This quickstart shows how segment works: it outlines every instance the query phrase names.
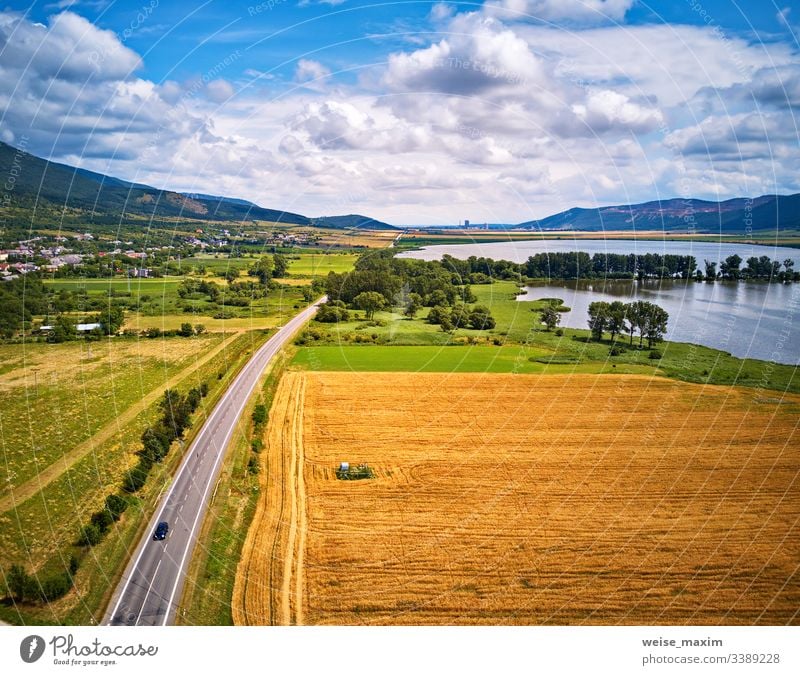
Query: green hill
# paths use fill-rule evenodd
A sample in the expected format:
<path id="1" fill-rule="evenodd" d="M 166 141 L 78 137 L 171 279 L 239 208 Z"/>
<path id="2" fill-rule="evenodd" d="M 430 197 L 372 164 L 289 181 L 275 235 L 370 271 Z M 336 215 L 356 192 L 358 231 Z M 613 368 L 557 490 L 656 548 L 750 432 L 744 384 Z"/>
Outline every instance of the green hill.
<path id="1" fill-rule="evenodd" d="M 76 210 L 89 221 L 103 222 L 112 219 L 117 220 L 133 217 L 155 218 L 176 217 L 188 219 L 230 221 L 257 220 L 305 225 L 311 223 L 307 217 L 298 214 L 260 207 L 241 200 L 203 195 L 188 195 L 128 182 L 124 180 L 42 159 L 0 142 L 0 175 L 16 177 L 13 189 L 6 192 L 7 198 L 3 206 L 74 214 Z"/>

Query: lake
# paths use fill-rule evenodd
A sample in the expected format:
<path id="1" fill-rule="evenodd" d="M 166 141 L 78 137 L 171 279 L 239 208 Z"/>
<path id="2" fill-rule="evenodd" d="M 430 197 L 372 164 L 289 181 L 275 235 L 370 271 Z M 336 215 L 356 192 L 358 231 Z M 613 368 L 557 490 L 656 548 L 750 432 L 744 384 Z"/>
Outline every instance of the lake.
<path id="1" fill-rule="evenodd" d="M 427 260 L 439 260 L 443 255 L 448 254 L 459 259 L 465 259 L 471 256 L 483 257 L 520 263 L 536 253 L 585 251 L 590 254 L 598 253 L 641 254 L 649 253 L 687 255 L 695 256 L 699 268 L 704 269 L 703 260 L 718 262 L 736 253 L 744 260 L 752 256 L 765 256 L 782 261 L 790 257 L 795 263 L 795 269 L 800 269 L 800 249 L 785 247 L 730 243 L 725 241 L 715 242 L 644 240 L 545 240 L 538 240 L 452 245 L 436 245 L 402 253 L 397 256 Z"/>
<path id="2" fill-rule="evenodd" d="M 698 344 L 727 351 L 737 357 L 759 359 L 800 366 L 800 284 L 785 284 L 758 282 L 726 282 L 704 283 L 680 280 L 611 281 L 584 280 L 544 283 L 528 286 L 518 300 L 530 301 L 546 297 L 560 298 L 573 310 L 561 314 L 561 326 L 587 329 L 588 307 L 592 301 L 645 300 L 661 305 L 669 314 L 667 339 Z M 601 241 L 596 240 L 568 241 L 559 240 L 427 247 L 419 251 L 406 252 L 401 256 L 433 260 L 447 253 L 462 260 L 472 255 L 523 262 L 531 255 L 538 252 L 571 251 L 622 253 L 670 253 L 696 256 L 701 267 L 703 259 L 720 260 L 736 252 L 744 259 L 752 255 L 767 255 L 774 259 L 792 258 L 800 269 L 800 251 L 788 248 L 718 243 L 683 242 Z"/>

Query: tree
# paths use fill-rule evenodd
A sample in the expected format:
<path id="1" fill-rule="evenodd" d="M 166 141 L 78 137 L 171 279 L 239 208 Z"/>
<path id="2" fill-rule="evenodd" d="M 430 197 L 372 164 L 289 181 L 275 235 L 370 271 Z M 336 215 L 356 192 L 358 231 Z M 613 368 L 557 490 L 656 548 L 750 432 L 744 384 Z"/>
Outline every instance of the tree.
<path id="1" fill-rule="evenodd" d="M 369 320 L 373 319 L 375 312 L 383 309 L 386 305 L 386 299 L 382 294 L 372 291 L 367 291 L 359 294 L 353 299 L 353 303 L 356 308 L 365 311 L 366 318 Z"/>
<path id="2" fill-rule="evenodd" d="M 607 328 L 610 320 L 610 305 L 606 302 L 599 301 L 590 303 L 588 310 L 589 317 L 588 324 L 593 336 L 595 340 L 601 341 L 603 333 Z"/>
<path id="3" fill-rule="evenodd" d="M 206 327 L 202 324 L 197 324 L 194 326 L 194 330 L 197 335 L 200 335 L 206 332 Z"/>
<path id="4" fill-rule="evenodd" d="M 552 331 L 560 322 L 561 318 L 560 313 L 552 305 L 548 304 L 545 308 L 539 310 L 540 318 L 541 322 L 545 324 L 548 331 Z"/>
<path id="5" fill-rule="evenodd" d="M 717 262 L 710 261 L 708 260 L 704 260 L 705 270 L 705 276 L 707 280 L 712 281 L 716 279 L 717 273 L 716 266 L 717 268 Z"/>
<path id="6" fill-rule="evenodd" d="M 418 294 L 413 292 L 409 294 L 407 303 L 406 304 L 404 312 L 405 316 L 413 319 L 417 312 L 421 309 L 422 305 L 422 297 Z"/>
<path id="7" fill-rule="evenodd" d="M 281 254 L 275 254 L 273 257 L 273 268 L 272 276 L 275 278 L 282 278 L 286 276 L 288 270 L 289 262 L 285 256 Z"/>
<path id="8" fill-rule="evenodd" d="M 190 337 L 194 334 L 194 330 L 191 324 L 192 323 L 184 322 L 181 326 L 179 330 L 179 335 L 183 337 Z"/>
<path id="9" fill-rule="evenodd" d="M 469 327 L 475 330 L 489 330 L 494 328 L 496 324 L 495 320 L 492 316 L 487 306 L 477 305 L 469 312 L 468 323 Z"/>
<path id="10" fill-rule="evenodd" d="M 720 272 L 723 278 L 728 279 L 738 279 L 740 275 L 740 267 L 742 262 L 742 258 L 735 254 L 727 257 L 720 265 Z"/>
<path id="11" fill-rule="evenodd" d="M 238 279 L 240 275 L 239 269 L 230 267 L 224 272 L 224 277 L 229 285 Z"/>
<path id="12" fill-rule="evenodd" d="M 17 564 L 12 564 L 6 574 L 6 585 L 9 592 L 13 598 L 20 602 L 24 600 L 29 578 L 27 573 L 21 565 Z"/>
<path id="13" fill-rule="evenodd" d="M 47 341 L 53 343 L 60 343 L 77 338 L 77 331 L 75 322 L 68 317 L 63 315 L 59 315 L 54 322 L 53 328 L 49 333 L 47 337 Z"/>
<path id="14" fill-rule="evenodd" d="M 640 334 L 639 344 L 641 345 L 647 321 L 648 307 L 649 303 L 642 301 L 635 301 L 627 305 L 626 317 L 629 325 L 628 327 L 630 335 L 630 344 L 632 344 L 633 334 L 637 329 Z"/>
<path id="15" fill-rule="evenodd" d="M 648 347 L 652 347 L 654 342 L 660 342 L 666 332 L 669 316 L 666 310 L 656 304 L 650 303 L 645 303 L 649 306 L 646 309 L 644 330 L 645 336 L 648 341 Z"/>
<path id="16" fill-rule="evenodd" d="M 103 533 L 94 523 L 90 523 L 83 526 L 80 531 L 78 539 L 78 544 L 80 545 L 93 546 L 97 544 L 102 540 Z"/>
<path id="17" fill-rule="evenodd" d="M 267 410 L 265 405 L 261 404 L 257 404 L 254 408 L 252 415 L 253 422 L 257 426 L 262 424 L 266 421 L 267 417 Z"/>
<path id="18" fill-rule="evenodd" d="M 101 325 L 102 330 L 105 335 L 115 335 L 120 329 L 124 322 L 124 312 L 123 308 L 115 305 L 110 305 L 104 309 L 102 313 L 98 316 L 98 321 Z"/>
<path id="19" fill-rule="evenodd" d="M 266 284 L 273 276 L 274 270 L 275 268 L 273 258 L 270 256 L 262 256 L 248 271 L 248 275 L 257 277 L 262 284 Z"/>
<path id="20" fill-rule="evenodd" d="M 438 305 L 431 308 L 426 319 L 428 323 L 441 325 L 446 318 L 449 323 L 450 321 L 450 310 L 446 307 Z"/>
<path id="21" fill-rule="evenodd" d="M 625 323 L 626 311 L 625 303 L 621 301 L 612 301 L 609 306 L 608 314 L 607 329 L 611 334 L 612 342 L 616 335 L 623 333 L 626 329 Z"/>
<path id="22" fill-rule="evenodd" d="M 115 494 L 109 494 L 105 501 L 105 508 L 114 520 L 118 520 L 127 508 L 128 504 L 127 500 L 122 496 Z"/>

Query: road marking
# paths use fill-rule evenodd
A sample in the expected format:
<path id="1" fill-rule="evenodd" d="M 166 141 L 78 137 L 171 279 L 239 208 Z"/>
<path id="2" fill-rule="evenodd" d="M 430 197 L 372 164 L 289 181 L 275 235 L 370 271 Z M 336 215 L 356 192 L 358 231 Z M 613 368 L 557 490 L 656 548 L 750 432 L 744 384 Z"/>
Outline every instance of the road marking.
<path id="1" fill-rule="evenodd" d="M 145 606 L 151 590 L 157 575 L 162 559 L 159 559 L 159 561 L 150 583 L 150 584 L 144 598 L 139 612 L 133 625 L 138 625 L 139 620 L 141 616 Z"/>

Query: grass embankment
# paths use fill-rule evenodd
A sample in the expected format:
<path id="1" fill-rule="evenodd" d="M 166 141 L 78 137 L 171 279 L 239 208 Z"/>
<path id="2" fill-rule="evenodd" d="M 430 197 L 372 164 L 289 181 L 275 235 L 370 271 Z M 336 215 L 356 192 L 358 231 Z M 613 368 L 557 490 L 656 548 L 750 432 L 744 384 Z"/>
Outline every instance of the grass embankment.
<path id="1" fill-rule="evenodd" d="M 38 493 L 0 516 L 0 546 L 3 570 L 13 563 L 23 564 L 29 572 L 41 574 L 65 569 L 73 553 L 83 558 L 75 580 L 75 588 L 63 598 L 47 605 L 0 606 L 0 618 L 15 623 L 47 623 L 90 624 L 98 620 L 114 586 L 160 493 L 168 483 L 181 458 L 181 449 L 174 447 L 164 464 L 155 466 L 145 487 L 130 500 L 130 506 L 100 544 L 85 551 L 74 546 L 80 528 L 101 505 L 106 495 L 119 489 L 124 472 L 135 463 L 141 432 L 159 416 L 157 404 L 153 403 L 136 414 L 132 420 L 70 467 Z M 209 385 L 209 394 L 194 417 L 193 424 L 183 443 L 188 443 L 240 367 L 267 337 L 267 333 L 253 332 L 240 335 L 215 357 L 187 374 L 177 387 L 181 392 L 205 382 Z M 115 365 L 115 383 L 128 385 L 140 395 L 142 390 L 136 386 L 141 368 L 134 359 Z M 161 342 L 165 350 L 161 379 L 155 378 L 154 387 L 164 383 L 169 356 L 180 352 L 181 338 L 141 342 L 149 348 Z M 36 428 L 57 435 L 61 427 L 75 420 L 50 414 L 36 421 Z M 82 401 L 88 409 L 107 406 L 101 398 Z M 47 347 L 68 353 L 79 345 L 67 344 Z M 86 433 L 96 431 L 99 420 Z M 123 345 L 126 341 L 116 340 L 110 344 Z"/>
<path id="2" fill-rule="evenodd" d="M 755 387 L 800 393 L 800 375 L 795 367 L 750 359 L 740 359 L 714 349 L 685 343 L 665 342 L 656 346 L 662 358 L 652 359 L 649 349 L 638 349 L 638 337 L 630 347 L 626 337 L 619 338 L 620 354 L 611 357 L 611 340 L 593 341 L 588 330 L 563 328 L 560 333 L 546 330 L 538 321 L 538 311 L 546 302 L 517 302 L 519 287 L 511 281 L 471 287 L 479 303 L 488 306 L 496 321 L 496 328 L 486 331 L 460 329 L 451 334 L 425 322 L 426 308 L 413 320 L 404 317 L 398 307 L 391 312 L 377 312 L 373 322 L 355 320 L 335 325 L 312 322 L 307 333 L 304 347 L 299 350 L 293 365 L 313 370 L 398 371 L 564 373 L 655 373 L 690 382 Z"/>
<path id="3" fill-rule="evenodd" d="M 250 444 L 254 434 L 252 408 L 259 403 L 270 409 L 279 382 L 295 349 L 289 346 L 273 363 L 257 395 L 252 397 L 244 411 L 221 471 L 214 498 L 210 505 L 199 540 L 203 545 L 197 547 L 189 569 L 183 598 L 181 602 L 182 611 L 175 622 L 184 625 L 232 625 L 232 599 L 237 569 L 242 549 L 259 497 L 259 476 L 249 469 L 249 463 L 254 454 Z M 256 435 L 260 437 L 263 430 L 259 430 Z"/>

